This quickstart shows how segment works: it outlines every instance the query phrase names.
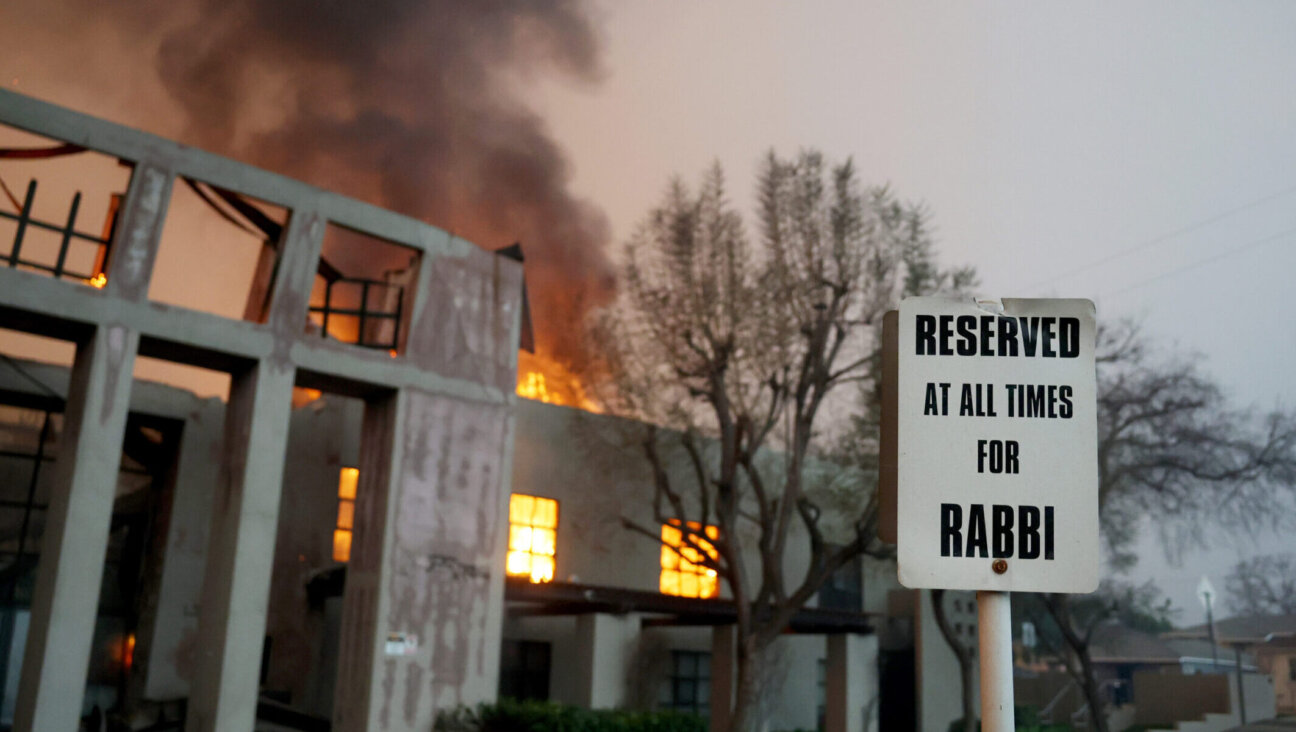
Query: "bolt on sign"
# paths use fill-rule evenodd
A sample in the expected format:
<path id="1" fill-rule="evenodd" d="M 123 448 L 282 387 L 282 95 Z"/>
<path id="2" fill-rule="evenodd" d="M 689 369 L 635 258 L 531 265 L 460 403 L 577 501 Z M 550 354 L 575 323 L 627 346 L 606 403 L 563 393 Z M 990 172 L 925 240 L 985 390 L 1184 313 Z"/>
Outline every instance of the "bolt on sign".
<path id="1" fill-rule="evenodd" d="M 1094 304 L 1081 299 L 1006 299 L 998 301 L 925 297 L 904 299 L 898 312 L 895 465 L 899 581 L 908 588 L 1088 593 L 1098 585 L 1097 437 Z"/>

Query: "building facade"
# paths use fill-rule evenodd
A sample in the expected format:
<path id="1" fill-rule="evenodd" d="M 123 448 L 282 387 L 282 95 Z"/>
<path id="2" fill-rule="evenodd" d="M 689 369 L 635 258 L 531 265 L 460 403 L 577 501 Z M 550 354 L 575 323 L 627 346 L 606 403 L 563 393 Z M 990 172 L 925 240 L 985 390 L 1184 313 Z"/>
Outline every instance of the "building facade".
<path id="1" fill-rule="evenodd" d="M 652 526 L 652 475 L 641 449 L 644 424 L 518 398 L 514 386 L 525 311 L 521 265 L 422 223 L 244 165 L 5 91 L 0 93 L 0 179 L 28 180 L 0 211 L 0 637 L 0 724 L 20 730 L 68 730 L 107 713 L 132 729 L 240 730 L 264 722 L 294 729 L 427 731 L 438 711 L 504 696 L 545 699 L 595 708 L 675 709 L 725 722 L 734 680 L 734 612 L 725 587 L 669 522 L 656 540 L 625 530 L 624 521 Z M 944 730 L 960 712 L 955 656 L 935 628 L 930 594 L 898 589 L 892 564 L 859 561 L 838 572 L 774 645 L 762 684 L 768 729 Z M 968 644 L 976 636 L 973 604 L 965 593 L 946 593 L 946 614 Z M 794 535 L 784 560 L 790 577 L 808 564 L 808 543 Z"/>
<path id="2" fill-rule="evenodd" d="M 5 644 L 22 648 L 14 693 L 13 728 L 22 731 L 76 730 L 87 686 L 116 686 L 116 699 L 143 699 L 185 686 L 184 727 L 190 731 L 251 729 L 258 712 L 281 504 L 294 395 L 299 389 L 356 399 L 363 428 L 355 459 L 359 471 L 346 585 L 341 597 L 332 729 L 427 730 L 440 707 L 494 697 L 503 607 L 502 561 L 513 422 L 513 392 L 522 305 L 522 266 L 426 224 L 254 168 L 6 91 L 0 91 L 6 174 L 29 178 L 0 217 L 8 247 L 0 262 L 0 325 L 8 344 L 38 342 L 67 353 L 68 376 L 61 392 L 42 382 L 27 407 L 59 416 L 53 431 L 41 428 L 35 454 L 16 457 L 39 473 L 5 488 L 5 516 L 20 527 L 8 537 Z M 201 369 L 227 384 L 219 422 L 189 430 L 189 418 L 156 420 L 137 410 L 136 373 L 150 361 Z M 134 578 L 116 589 L 127 634 L 116 665 L 126 670 L 137 658 L 158 671 L 92 678 L 108 559 Z M 242 262 L 233 306 L 227 308 L 228 282 L 212 289 L 217 267 Z M 123 467 L 149 474 L 138 491 L 123 488 Z M 210 214 L 211 228 L 180 215 L 187 205 Z M 120 524 L 128 512 L 146 520 L 133 534 Z M 157 274 L 174 261 L 190 263 L 166 278 Z M 392 638 L 403 638 L 399 657 L 389 653 Z M 129 494 L 147 507 L 127 512 Z M 23 167 L 40 163 L 50 175 Z"/>

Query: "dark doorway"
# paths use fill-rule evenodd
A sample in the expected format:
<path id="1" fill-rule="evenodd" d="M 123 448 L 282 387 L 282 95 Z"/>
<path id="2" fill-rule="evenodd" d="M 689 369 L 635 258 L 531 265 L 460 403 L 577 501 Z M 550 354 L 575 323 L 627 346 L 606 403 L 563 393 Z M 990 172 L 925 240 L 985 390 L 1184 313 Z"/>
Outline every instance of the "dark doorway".
<path id="1" fill-rule="evenodd" d="M 131 412 L 127 422 L 106 550 L 84 699 L 68 701 L 81 706 L 83 716 L 122 710 L 134 668 L 136 631 L 146 606 L 146 586 L 159 571 L 162 545 L 157 525 L 165 522 L 171 482 L 183 423 Z M 53 466 L 64 436 L 61 398 L 0 393 L 0 693 L 0 730 L 12 723 L 17 698 L 18 676 L 31 618 L 31 607 L 53 484 Z"/>
<path id="2" fill-rule="evenodd" d="M 499 688 L 499 696 L 520 700 L 547 700 L 549 696 L 549 686 L 551 659 L 551 644 L 546 642 L 507 640 L 502 642 Z"/>
<path id="3" fill-rule="evenodd" d="M 894 650 L 883 650 L 878 654 L 879 672 L 879 728 L 891 732 L 911 732 L 916 729 L 916 685 L 914 655 L 914 648 L 910 646 Z"/>

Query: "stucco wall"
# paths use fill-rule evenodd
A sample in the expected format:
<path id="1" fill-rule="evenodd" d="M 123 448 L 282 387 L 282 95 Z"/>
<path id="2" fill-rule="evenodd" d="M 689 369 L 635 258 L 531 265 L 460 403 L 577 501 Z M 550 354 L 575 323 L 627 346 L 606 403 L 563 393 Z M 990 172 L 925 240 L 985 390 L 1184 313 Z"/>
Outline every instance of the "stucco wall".
<path id="1" fill-rule="evenodd" d="M 309 695 L 319 666 L 337 660 L 323 658 L 322 635 L 327 632 L 325 608 L 319 603 L 312 605 L 307 596 L 307 584 L 323 571 L 340 565 L 333 560 L 333 533 L 338 511 L 337 489 L 340 469 L 358 465 L 360 417 L 364 405 L 355 399 L 328 398 L 294 410 L 290 424 L 266 633 L 271 637 L 266 688 L 290 693 L 294 704 L 301 704 Z M 328 716 L 331 708 L 314 708 L 315 712 Z"/>
<path id="2" fill-rule="evenodd" d="M 659 590 L 660 543 L 624 528 L 623 517 L 655 532 L 661 528 L 653 521 L 651 468 L 642 446 L 644 426 L 630 421 L 527 400 L 517 401 L 517 433 L 512 470 L 512 492 L 557 499 L 560 507 L 555 579 L 647 591 Z M 695 480 L 678 438 L 663 432 L 658 443 L 672 480 L 685 495 L 696 495 Z M 784 557 L 784 569 L 790 585 L 799 580 L 809 563 L 809 543 L 799 523 L 794 522 Z M 749 572 L 758 571 L 755 551 L 747 552 Z M 846 535 L 829 533 L 829 540 L 845 541 Z M 755 534 L 746 537 L 748 547 L 756 547 Z M 685 504 L 696 511 L 696 502 Z M 729 593 L 722 583 L 722 597 Z M 832 523 L 825 512 L 825 524 Z"/>
<path id="3" fill-rule="evenodd" d="M 641 445 L 643 425 L 531 401 L 519 400 L 513 470 L 513 491 L 556 499 L 560 506 L 555 578 L 560 580 L 657 592 L 660 573 L 660 543 L 624 528 L 622 517 L 654 531 L 651 470 Z M 814 729 L 818 723 L 819 665 L 826 658 L 825 636 L 786 636 L 777 640 L 772 649 L 767 711 L 770 729 Z M 593 680 L 595 706 L 618 706 L 610 701 L 621 698 L 628 707 L 651 707 L 667 674 L 670 650 L 712 651 L 710 628 L 657 628 L 637 633 L 629 678 Z M 592 695 L 583 678 L 567 665 L 586 653 L 576 617 L 513 617 L 506 625 L 504 637 L 552 642 L 551 699 L 581 705 Z M 876 690 L 876 642 L 852 645 L 853 667 L 872 691 L 857 706 L 861 721 Z M 667 434 L 660 444 L 672 478 L 681 486 L 691 486 L 694 479 L 682 449 Z M 794 528 L 784 565 L 790 582 L 798 581 L 808 562 L 808 545 L 804 533 Z M 625 661 L 625 637 L 601 627 L 606 645 L 592 650 L 611 667 Z M 870 584 L 864 591 L 866 602 L 877 589 Z M 749 556 L 749 567 L 756 569 L 755 556 Z M 886 574 L 884 566 L 872 568 L 875 573 Z M 627 685 L 620 698 L 616 686 Z"/>
<path id="4" fill-rule="evenodd" d="M 956 656 L 941 633 L 935 619 L 931 592 L 927 590 L 915 590 L 917 601 L 916 606 L 915 643 L 917 683 L 918 725 L 920 732 L 946 732 L 951 722 L 962 717 L 961 676 Z M 944 599 L 947 618 L 958 636 L 974 647 L 977 642 L 975 593 L 949 590 Z M 979 689 L 979 664 L 973 662 L 974 688 Z M 980 703 L 979 694 L 974 704 L 979 716 Z"/>

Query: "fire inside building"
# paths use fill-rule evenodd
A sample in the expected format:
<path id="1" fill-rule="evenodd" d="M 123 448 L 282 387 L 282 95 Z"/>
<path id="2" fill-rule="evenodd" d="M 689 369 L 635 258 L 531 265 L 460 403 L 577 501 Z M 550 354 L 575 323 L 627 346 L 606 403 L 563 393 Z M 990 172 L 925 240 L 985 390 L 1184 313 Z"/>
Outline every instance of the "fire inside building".
<path id="1" fill-rule="evenodd" d="M 438 711 L 506 696 L 605 708 L 671 709 L 704 715 L 721 728 L 730 705 L 734 670 L 733 608 L 716 576 L 670 524 L 662 526 L 660 546 L 622 529 L 622 516 L 652 516 L 649 467 L 634 447 L 641 424 L 597 413 L 577 388 L 566 393 L 575 408 L 545 404 L 553 387 L 539 373 L 517 378 L 518 352 L 529 330 L 520 251 L 488 252 L 432 226 L 276 175 L 10 92 L 0 91 L 0 178 L 8 177 L 0 210 L 0 491 L 0 726 L 24 731 L 117 728 L 202 731 L 251 729 L 430 730 Z M 932 608 L 896 587 L 885 569 L 854 563 L 840 572 L 786 630 L 767 678 L 770 728 L 913 729 L 918 667 L 955 668 L 943 640 L 924 632 Z M 935 718 L 958 708 L 957 695 L 930 693 L 922 702 Z M 955 602 L 959 631 L 975 636 L 972 604 Z M 927 673 L 920 686 L 957 688 L 957 681 Z"/>

